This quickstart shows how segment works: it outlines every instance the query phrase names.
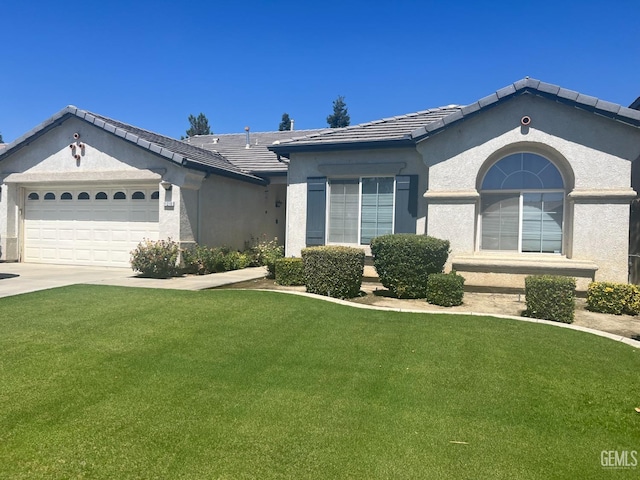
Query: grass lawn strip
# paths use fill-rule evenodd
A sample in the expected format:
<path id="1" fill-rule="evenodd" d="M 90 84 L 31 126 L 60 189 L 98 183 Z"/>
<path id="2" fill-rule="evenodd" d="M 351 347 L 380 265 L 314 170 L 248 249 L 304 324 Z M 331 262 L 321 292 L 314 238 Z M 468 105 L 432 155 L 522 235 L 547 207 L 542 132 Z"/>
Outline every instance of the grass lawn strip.
<path id="1" fill-rule="evenodd" d="M 95 286 L 77 286 L 0 299 L 0 478 L 520 478 L 599 478 L 612 474 L 600 466 L 601 450 L 640 450 L 640 416 L 632 410 L 640 403 L 637 381 L 640 364 L 639 352 L 629 346 L 588 334 L 536 324 L 484 317 L 415 314 L 361 310 L 312 299 L 269 292 L 231 291 L 186 292 Z M 637 478 L 638 470 L 615 470 L 616 478 Z"/>

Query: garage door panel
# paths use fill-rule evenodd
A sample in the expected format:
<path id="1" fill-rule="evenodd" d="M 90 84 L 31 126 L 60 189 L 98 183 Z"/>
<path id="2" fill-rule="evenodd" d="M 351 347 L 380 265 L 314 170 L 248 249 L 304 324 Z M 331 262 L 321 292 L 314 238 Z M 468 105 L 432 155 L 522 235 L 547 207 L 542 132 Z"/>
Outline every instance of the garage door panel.
<path id="1" fill-rule="evenodd" d="M 113 200 L 114 192 L 125 192 L 127 199 L 136 191 L 145 191 L 148 199 L 157 188 L 149 186 L 129 189 L 87 188 L 55 188 L 39 189 L 39 200 L 26 199 L 24 217 L 24 260 L 31 262 L 130 267 L 130 253 L 143 238 L 158 239 L 159 204 L 157 200 Z M 107 200 L 95 200 L 97 192 L 106 192 Z M 73 200 L 60 200 L 63 192 L 69 192 Z M 90 199 L 78 200 L 79 192 L 86 192 Z M 55 195 L 55 200 L 44 200 L 45 194 L 50 192 Z"/>
<path id="2" fill-rule="evenodd" d="M 57 238 L 57 230 L 52 228 L 47 228 L 41 227 L 40 232 L 40 238 L 43 240 L 56 240 Z"/>

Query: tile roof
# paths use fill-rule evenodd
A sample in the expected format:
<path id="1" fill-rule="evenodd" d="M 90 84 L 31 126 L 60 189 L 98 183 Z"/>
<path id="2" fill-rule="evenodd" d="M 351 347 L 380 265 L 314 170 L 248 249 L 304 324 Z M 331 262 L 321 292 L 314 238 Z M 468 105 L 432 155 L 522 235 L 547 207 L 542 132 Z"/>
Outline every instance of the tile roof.
<path id="1" fill-rule="evenodd" d="M 115 120 L 71 106 L 67 106 L 63 109 L 33 129 L 9 144 L 0 153 L 0 160 L 28 145 L 30 141 L 57 126 L 69 118 L 76 117 L 110 133 L 177 164 L 190 168 L 209 172 L 253 183 L 263 184 L 267 182 L 262 178 L 245 172 L 218 153 L 207 150 Z"/>
<path id="2" fill-rule="evenodd" d="M 274 145 L 270 149 L 278 153 L 287 152 L 290 148 L 299 149 L 320 149 L 324 146 L 338 145 L 342 148 L 350 144 L 361 146 L 365 144 L 372 147 L 378 144 L 383 144 L 388 146 L 408 144 L 413 146 L 414 142 L 411 138 L 411 133 L 422 126 L 435 122 L 460 111 L 462 106 L 451 105 L 398 116 L 390 117 L 375 121 L 342 128 L 326 129 L 320 132 Z"/>
<path id="3" fill-rule="evenodd" d="M 328 129 L 310 129 L 308 130 L 259 132 L 250 132 L 250 148 L 246 148 L 246 133 L 201 135 L 188 138 L 183 141 L 188 144 L 221 154 L 237 167 L 244 171 L 256 174 L 286 174 L 288 166 L 284 163 L 277 160 L 277 155 L 267 148 L 277 141 L 284 141 L 302 136 L 312 135 Z"/>
<path id="4" fill-rule="evenodd" d="M 413 145 L 417 142 L 435 134 L 451 125 L 517 96 L 525 94 L 535 95 L 600 115 L 625 124 L 640 127 L 640 111 L 595 98 L 527 77 L 503 88 L 492 94 L 464 107 L 455 105 L 427 110 L 348 127 L 328 130 L 271 146 L 269 149 L 280 155 L 286 156 L 295 151 L 312 151 L 357 148 L 374 148 L 378 146 L 392 146 Z M 640 108 L 639 100 L 631 105 Z"/>
<path id="5" fill-rule="evenodd" d="M 421 140 L 438 132 L 452 124 L 490 108 L 512 98 L 526 94 L 534 95 L 609 118 L 616 121 L 640 128 L 640 111 L 602 100 L 595 97 L 585 95 L 578 92 L 565 89 L 558 86 L 527 77 L 503 88 L 490 95 L 462 108 L 459 112 L 421 127 L 412 133 L 412 138 L 417 141 Z"/>

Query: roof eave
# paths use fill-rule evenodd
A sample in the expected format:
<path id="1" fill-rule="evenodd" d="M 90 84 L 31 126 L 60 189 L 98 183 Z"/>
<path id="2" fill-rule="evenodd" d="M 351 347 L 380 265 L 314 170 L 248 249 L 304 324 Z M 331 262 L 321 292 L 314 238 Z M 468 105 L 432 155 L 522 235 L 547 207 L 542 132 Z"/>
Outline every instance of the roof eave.
<path id="1" fill-rule="evenodd" d="M 295 144 L 288 144 L 272 145 L 267 148 L 280 156 L 287 158 L 293 153 L 315 152 L 326 151 L 361 150 L 376 148 L 392 148 L 412 146 L 415 144 L 414 140 L 408 136 L 396 139 L 374 140 L 343 142 Z"/>
<path id="2" fill-rule="evenodd" d="M 13 141 L 6 145 L 4 149 L 0 153 L 0 161 L 27 146 L 36 139 L 61 125 L 66 120 L 72 116 L 75 116 L 76 107 L 71 106 L 67 106 L 49 118 Z"/>
<path id="3" fill-rule="evenodd" d="M 512 99 L 527 94 L 534 95 L 605 117 L 615 121 L 635 127 L 640 127 L 640 112 L 592 97 L 584 95 L 552 85 L 529 79 L 525 79 L 498 91 L 472 104 L 465 106 L 459 111 L 444 118 L 415 130 L 411 133 L 411 137 L 417 144 L 441 132 L 451 126 Z M 533 81 L 537 86 L 532 85 Z"/>
<path id="4" fill-rule="evenodd" d="M 247 174 L 234 172 L 203 164 L 199 162 L 196 162 L 187 158 L 183 158 L 181 162 L 181 166 L 208 173 L 213 173 L 220 176 L 233 179 L 264 186 L 268 185 L 269 183 L 267 179 L 258 176 Z"/>

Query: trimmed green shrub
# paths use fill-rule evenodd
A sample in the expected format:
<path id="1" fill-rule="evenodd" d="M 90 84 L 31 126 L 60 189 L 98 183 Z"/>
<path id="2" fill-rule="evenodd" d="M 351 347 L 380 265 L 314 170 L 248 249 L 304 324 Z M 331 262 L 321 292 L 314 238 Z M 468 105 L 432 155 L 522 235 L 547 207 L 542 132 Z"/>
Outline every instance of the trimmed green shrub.
<path id="1" fill-rule="evenodd" d="M 165 278 L 179 275 L 178 261 L 180 250 L 178 243 L 175 242 L 170 239 L 155 241 L 145 239 L 137 245 L 136 249 L 131 252 L 131 257 L 130 262 L 133 270 L 139 272 L 143 276 L 155 278 Z"/>
<path id="2" fill-rule="evenodd" d="M 275 261 L 275 275 L 276 283 L 280 285 L 293 286 L 305 285 L 304 267 L 302 258 L 280 258 Z"/>
<path id="3" fill-rule="evenodd" d="M 464 289 L 464 285 L 465 279 L 454 271 L 448 274 L 439 273 L 431 274 L 428 280 L 426 294 L 426 301 L 431 304 L 448 307 L 461 305 L 463 303 Z"/>
<path id="4" fill-rule="evenodd" d="M 256 239 L 252 238 L 250 242 L 245 242 L 246 251 L 251 266 L 266 266 L 268 271 L 268 278 L 275 278 L 275 264 L 276 260 L 284 256 L 284 247 L 278 243 L 278 238 L 276 237 L 272 240 L 267 240 L 264 234 L 261 239 Z"/>
<path id="5" fill-rule="evenodd" d="M 523 312 L 523 316 L 567 323 L 572 323 L 574 319 L 575 305 L 575 291 L 576 283 L 574 278 L 560 276 L 546 275 L 534 275 L 525 278 L 525 293 L 527 310 Z"/>
<path id="6" fill-rule="evenodd" d="M 623 314 L 636 315 L 640 312 L 640 289 L 635 285 L 607 282 L 591 282 L 588 287 L 587 296 L 587 309 L 595 312 L 619 315 Z"/>
<path id="7" fill-rule="evenodd" d="M 371 249 L 373 257 L 373 262 L 381 282 L 394 295 L 399 298 L 426 298 L 428 279 L 429 275 L 442 272 L 449 254 L 450 242 L 425 235 L 407 234 L 392 234 L 377 237 L 371 240 Z"/>
<path id="8" fill-rule="evenodd" d="M 302 249 L 302 256 L 304 269 L 305 285 L 308 292 L 337 298 L 353 298 L 359 294 L 363 275 L 365 254 L 363 250 L 358 248 L 338 246 L 321 246 Z"/>

